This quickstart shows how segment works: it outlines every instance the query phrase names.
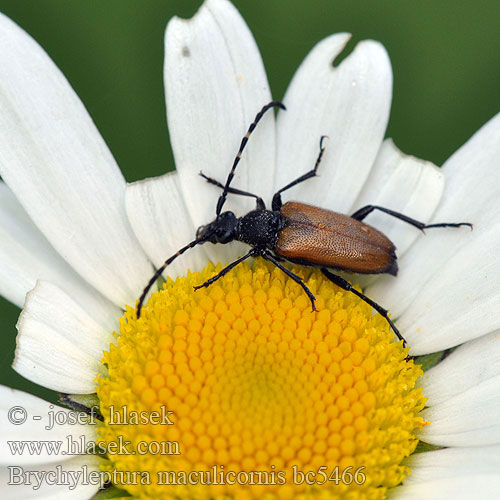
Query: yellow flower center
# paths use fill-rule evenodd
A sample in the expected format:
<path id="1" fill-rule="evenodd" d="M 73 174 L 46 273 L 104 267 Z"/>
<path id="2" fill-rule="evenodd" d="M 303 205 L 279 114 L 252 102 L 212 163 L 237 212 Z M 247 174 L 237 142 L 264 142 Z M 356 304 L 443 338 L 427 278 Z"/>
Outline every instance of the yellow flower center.
<path id="1" fill-rule="evenodd" d="M 210 287 L 194 292 L 193 288 L 216 273 L 213 266 L 174 281 L 169 279 L 160 291 L 152 295 L 139 320 L 131 307 L 121 319 L 121 332 L 103 359 L 109 375 L 98 377 L 97 391 L 104 420 L 98 431 L 100 442 L 108 450 L 108 470 L 114 473 L 114 484 L 139 498 L 226 499 L 325 498 L 384 498 L 387 489 L 400 483 L 409 471 L 401 462 L 414 451 L 418 441 L 414 433 L 425 423 L 418 415 L 426 400 L 415 384 L 422 370 L 411 361 L 405 361 L 408 351 L 395 341 L 386 321 L 352 293 L 341 291 L 317 271 L 297 266 L 293 272 L 303 277 L 317 299 L 318 312 L 311 312 L 311 303 L 298 285 L 269 263 L 257 258 L 252 267 L 242 264 Z"/>

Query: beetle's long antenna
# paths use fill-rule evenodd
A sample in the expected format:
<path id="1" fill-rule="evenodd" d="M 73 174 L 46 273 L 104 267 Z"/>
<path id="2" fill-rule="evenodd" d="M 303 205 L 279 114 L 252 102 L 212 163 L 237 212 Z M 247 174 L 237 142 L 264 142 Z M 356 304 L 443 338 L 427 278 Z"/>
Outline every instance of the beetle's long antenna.
<path id="1" fill-rule="evenodd" d="M 175 259 L 189 249 L 192 248 L 198 244 L 206 241 L 204 237 L 203 239 L 197 239 L 191 242 L 187 245 L 179 250 L 172 256 L 167 259 L 164 263 L 155 273 L 148 283 L 140 296 L 137 308 L 137 319 L 141 318 L 140 317 L 141 309 L 147 294 L 153 285 L 163 272 L 167 266 L 171 264 Z"/>
<path id="2" fill-rule="evenodd" d="M 264 106 L 257 114 L 253 122 L 241 142 L 240 147 L 228 176 L 223 192 L 218 200 L 216 210 L 216 216 L 218 217 L 221 212 L 227 196 L 230 184 L 234 176 L 235 169 L 241 158 L 242 153 L 246 145 L 251 134 L 254 130 L 266 111 L 274 107 L 278 107 L 286 111 L 284 104 L 278 101 L 272 101 Z"/>

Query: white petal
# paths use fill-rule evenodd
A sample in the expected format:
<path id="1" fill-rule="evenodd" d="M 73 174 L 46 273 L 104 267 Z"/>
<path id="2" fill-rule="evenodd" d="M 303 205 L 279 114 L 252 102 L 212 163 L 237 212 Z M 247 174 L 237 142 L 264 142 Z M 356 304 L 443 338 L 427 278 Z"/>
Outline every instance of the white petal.
<path id="1" fill-rule="evenodd" d="M 308 180 L 283 195 L 284 200 L 295 199 L 348 214 L 360 191 L 381 146 L 389 115 L 392 95 L 392 73 L 389 58 L 383 46 L 373 41 L 362 41 L 355 49 L 338 67 L 333 67 L 332 63 L 345 46 L 351 35 L 343 33 L 330 36 L 316 45 L 298 69 L 285 95 L 284 102 L 288 110 L 278 114 L 278 169 L 275 186 L 280 189 L 300 175 L 312 169 L 318 156 L 320 136 L 326 135 L 330 138 L 325 141 L 326 150 L 318 172 L 319 177 Z"/>
<path id="2" fill-rule="evenodd" d="M 424 223 L 428 222 L 439 203 L 444 188 L 444 177 L 440 169 L 431 163 L 403 153 L 396 147 L 391 139 L 387 139 L 383 144 L 377 156 L 375 163 L 353 208 L 356 210 L 367 205 L 378 205 L 398 212 Z M 420 230 L 400 220 L 375 210 L 363 220 L 381 231 L 396 245 L 398 257 L 402 256 L 409 247 L 421 233 Z"/>
<path id="3" fill-rule="evenodd" d="M 180 191 L 179 177 L 177 172 L 172 172 L 160 177 L 136 182 L 127 186 L 126 199 L 127 213 L 132 226 L 139 241 L 156 267 L 160 267 L 164 261 L 195 238 L 196 229 L 191 221 L 185 204 Z M 187 269 L 194 271 L 200 270 L 207 264 L 208 258 L 203 246 L 199 245 L 181 256 L 169 266 L 164 275 L 173 277 L 185 274 Z"/>
<path id="4" fill-rule="evenodd" d="M 61 461 L 73 455 L 77 448 L 68 448 L 68 437 L 76 440 L 81 436 L 90 443 L 95 439 L 95 433 L 94 426 L 82 423 L 75 419 L 71 420 L 76 414 L 67 409 L 52 404 L 30 394 L 0 385 L 0 465 L 22 465 L 52 463 Z M 20 440 L 39 442 L 44 441 L 63 441 L 59 448 L 49 448 L 40 444 L 37 452 L 28 453 L 27 448 L 22 453 L 14 442 Z M 56 444 L 50 446 L 60 446 Z"/>
<path id="5" fill-rule="evenodd" d="M 475 338 L 500 327 L 500 320 L 496 312 L 500 307 L 500 263 L 496 257 L 496 252 L 500 245 L 500 223 L 483 230 L 474 230 L 474 234 L 464 236 L 464 241 L 468 236 L 472 239 L 469 244 L 463 246 L 443 264 L 439 273 L 428 282 L 398 322 L 412 348 L 412 354 L 418 354 L 439 351 Z"/>
<path id="6" fill-rule="evenodd" d="M 483 335 L 500 327 L 500 317 L 494 312 L 500 300 L 500 261 L 496 258 L 500 237 L 500 205 L 498 201 L 500 194 L 500 114 L 491 120 L 446 162 L 443 168 L 445 175 L 445 188 L 442 201 L 431 222 L 453 222 L 466 221 L 474 224 L 474 232 L 467 228 L 430 230 L 411 247 L 400 262 L 400 273 L 396 279 L 384 278 L 379 280 L 366 293 L 389 309 L 395 317 L 401 317 L 398 323 L 412 348 L 412 355 L 439 350 L 456 345 L 466 340 Z"/>
<path id="7" fill-rule="evenodd" d="M 47 55 L 29 36 L 6 17 L 0 16 L 0 174 L 22 204 L 34 222 L 55 248 L 71 265 L 83 277 L 117 305 L 133 304 L 142 288 L 145 276 L 150 275 L 151 267 L 130 228 L 125 212 L 125 181 L 114 160 L 85 109 L 66 80 Z"/>
<path id="8" fill-rule="evenodd" d="M 108 350 L 113 340 L 112 333 L 104 329 L 85 311 L 59 288 L 51 283 L 41 281 L 27 296 L 26 303 L 18 322 L 17 348 L 13 368 L 26 378 L 38 384 L 60 392 L 76 394 L 89 394 L 95 392 L 95 375 L 105 369 L 100 361 L 104 350 Z"/>
<path id="9" fill-rule="evenodd" d="M 3 500 L 16 500 L 20 498 L 35 498 L 39 500 L 66 500 L 69 496 L 73 499 L 82 500 L 92 499 L 97 492 L 105 475 L 101 473 L 99 465 L 102 459 L 92 455 L 86 455 L 72 458 L 63 462 L 48 465 L 40 464 L 28 467 L 10 466 L 0 468 L 0 487 Z"/>
<path id="10" fill-rule="evenodd" d="M 424 427 L 419 434 L 419 438 L 426 442 L 440 446 L 482 446 L 500 443 L 500 400 L 499 396 L 500 382 L 500 374 L 482 382 L 459 394 L 426 409 L 421 413 L 424 419 L 430 421 L 430 425 Z"/>
<path id="11" fill-rule="evenodd" d="M 500 477 L 498 474 L 494 475 L 482 474 L 476 474 L 459 477 L 436 480 L 409 486 L 401 486 L 390 490 L 388 494 L 387 498 L 391 500 L 442 500 L 446 499 L 461 500 L 479 499 L 483 500 L 492 500 L 500 497 Z"/>
<path id="12" fill-rule="evenodd" d="M 435 406 L 452 397 L 475 387 L 487 380 L 500 375 L 500 332 L 495 332 L 460 346 L 441 362 L 426 372 L 421 379 L 421 383 L 424 388 L 424 394 L 428 398 L 427 406 Z"/>
<path id="13" fill-rule="evenodd" d="M 242 139 L 258 111 L 272 99 L 261 58 L 251 33 L 234 6 L 225 0 L 207 0 L 191 21 L 174 18 L 169 22 L 165 37 L 165 84 L 168 122 L 172 146 L 184 196 L 190 215 L 196 227 L 205 224 L 214 218 L 217 200 L 221 192 L 219 188 L 207 185 L 197 174 L 201 171 L 221 182 L 225 182 Z M 271 110 L 263 119 L 253 134 L 243 155 L 232 185 L 242 190 L 253 191 L 265 199 L 270 197 L 273 186 L 275 143 L 275 124 Z M 223 209 L 236 209 L 241 215 L 256 204 L 251 198 L 232 195 Z M 235 255 L 237 245 L 231 245 L 232 249 L 211 246 L 206 249 L 214 260 Z"/>
<path id="14" fill-rule="evenodd" d="M 20 307 L 24 304 L 26 293 L 34 287 L 37 279 L 42 279 L 50 281 L 58 285 L 87 311 L 93 317 L 105 327 L 115 328 L 117 317 L 121 316 L 121 310 L 105 298 L 87 283 L 60 257 L 47 240 L 36 227 L 5 183 L 0 182 L 0 239 L 3 243 L 0 247 L 0 294 Z"/>
<path id="15" fill-rule="evenodd" d="M 500 468 L 500 446 L 481 446 L 479 447 L 457 448 L 449 448 L 428 452 L 413 454 L 406 462 L 411 470 L 411 474 L 404 480 L 404 484 L 407 485 L 456 477 L 464 477 L 474 475 L 487 475 L 485 474 L 497 475 Z"/>

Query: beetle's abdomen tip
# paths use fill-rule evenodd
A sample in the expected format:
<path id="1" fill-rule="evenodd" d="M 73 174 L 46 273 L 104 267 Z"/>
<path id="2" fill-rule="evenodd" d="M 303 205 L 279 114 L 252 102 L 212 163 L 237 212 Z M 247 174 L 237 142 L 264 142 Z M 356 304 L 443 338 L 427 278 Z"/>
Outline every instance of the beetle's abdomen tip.
<path id="1" fill-rule="evenodd" d="M 392 275 L 393 276 L 397 276 L 398 270 L 398 264 L 396 260 L 394 258 L 390 264 L 387 269 L 387 273 Z"/>

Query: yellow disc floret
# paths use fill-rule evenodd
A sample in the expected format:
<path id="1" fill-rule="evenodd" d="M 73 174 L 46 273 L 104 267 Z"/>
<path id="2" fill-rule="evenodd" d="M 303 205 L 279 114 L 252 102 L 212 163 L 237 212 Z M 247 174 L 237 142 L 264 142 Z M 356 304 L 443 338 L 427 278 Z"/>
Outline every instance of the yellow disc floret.
<path id="1" fill-rule="evenodd" d="M 252 266 L 243 264 L 206 289 L 192 290 L 219 270 L 210 265 L 205 271 L 164 283 L 162 290 L 152 295 L 139 320 L 131 307 L 121 319 L 120 333 L 103 360 L 108 369 L 106 376 L 99 376 L 97 390 L 104 419 L 98 430 L 101 445 L 107 449 L 108 471 L 114 471 L 114 483 L 137 498 L 228 499 L 384 498 L 388 489 L 400 483 L 409 471 L 400 462 L 412 453 L 418 441 L 414 434 L 424 423 L 418 413 L 426 403 L 420 389 L 414 389 L 422 370 L 406 359 L 408 351 L 395 341 L 386 321 L 351 293 L 342 291 L 315 270 L 298 267 L 292 271 L 302 277 L 316 297 L 318 312 L 311 312 L 311 304 L 301 287 L 267 262 L 257 259 Z"/>

